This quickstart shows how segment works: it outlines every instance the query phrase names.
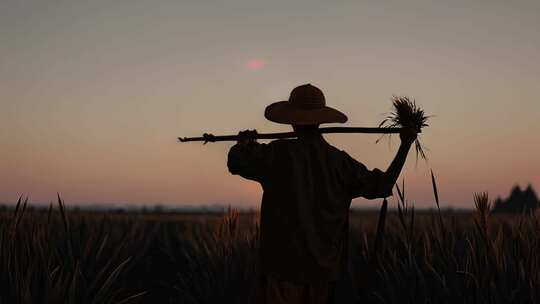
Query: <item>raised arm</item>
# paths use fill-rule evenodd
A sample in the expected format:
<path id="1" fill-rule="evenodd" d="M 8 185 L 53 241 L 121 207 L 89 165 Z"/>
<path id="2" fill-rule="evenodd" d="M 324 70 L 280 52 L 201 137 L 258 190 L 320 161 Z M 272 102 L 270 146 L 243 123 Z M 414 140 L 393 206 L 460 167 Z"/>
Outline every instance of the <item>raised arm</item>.
<path id="1" fill-rule="evenodd" d="M 392 162 L 384 173 L 382 181 L 384 183 L 383 188 L 390 192 L 390 193 L 400 174 L 405 163 L 410 148 L 417 137 L 417 133 L 411 129 L 404 129 L 400 134 L 401 144 Z"/>
<path id="2" fill-rule="evenodd" d="M 257 143 L 250 134 L 256 131 L 243 131 L 239 133 L 239 141 L 229 150 L 227 164 L 230 174 L 239 175 L 247 179 L 261 182 L 265 174 L 269 156 L 268 145 Z"/>

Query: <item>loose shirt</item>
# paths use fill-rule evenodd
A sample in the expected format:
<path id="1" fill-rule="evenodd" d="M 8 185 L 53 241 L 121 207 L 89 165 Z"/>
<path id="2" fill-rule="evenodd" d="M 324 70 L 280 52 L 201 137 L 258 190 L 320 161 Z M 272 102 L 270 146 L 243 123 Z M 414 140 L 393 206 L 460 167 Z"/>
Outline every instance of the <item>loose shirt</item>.
<path id="1" fill-rule="evenodd" d="M 263 190 L 260 225 L 260 247 L 259 258 L 262 273 L 275 278 L 292 282 L 307 283 L 336 280 L 347 261 L 348 227 L 348 214 L 352 198 L 360 197 L 371 199 L 390 196 L 392 191 L 382 183 L 383 172 L 377 169 L 371 170 L 342 151 L 332 146 L 319 134 L 313 134 L 295 139 L 277 140 L 267 144 L 252 142 L 247 145 L 234 145 L 230 150 L 228 156 L 228 167 L 230 172 L 261 183 Z"/>

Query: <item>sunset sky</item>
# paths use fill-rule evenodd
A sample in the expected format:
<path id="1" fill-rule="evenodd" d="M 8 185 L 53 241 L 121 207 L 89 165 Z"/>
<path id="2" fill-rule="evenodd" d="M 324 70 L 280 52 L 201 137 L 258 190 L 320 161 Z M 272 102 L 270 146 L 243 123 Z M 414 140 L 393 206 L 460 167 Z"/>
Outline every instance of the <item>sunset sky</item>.
<path id="1" fill-rule="evenodd" d="M 227 134 L 250 128 L 263 132 L 290 130 L 288 126 L 275 124 L 263 119 L 265 105 L 288 98 L 291 88 L 309 82 L 324 90 L 328 104 L 348 114 L 347 126 L 376 126 L 391 108 L 391 95 L 411 95 L 428 114 L 434 115 L 421 138 L 428 149 L 429 163 L 416 162 L 411 152 L 404 173 L 408 197 L 419 207 L 434 207 L 428 169 L 433 168 L 438 180 L 443 206 L 472 208 L 472 192 L 488 191 L 491 196 L 507 195 L 514 184 L 540 186 L 540 1 L 250 1 L 138 1 L 39 1 L 1 0 L 0 9 L 0 202 L 14 202 L 21 193 L 29 196 L 32 203 L 47 203 L 59 192 L 69 205 L 96 203 L 186 205 L 229 204 L 242 207 L 258 207 L 261 191 L 258 185 L 227 173 L 226 155 L 231 143 L 199 144 L 178 144 L 175 137 L 200 135 L 204 132 Z M 376 135 L 327 135 L 327 140 L 371 168 L 386 169 L 399 145 L 398 137 L 375 145 Z M 358 200 L 352 206 L 377 206 L 381 202 Z"/>

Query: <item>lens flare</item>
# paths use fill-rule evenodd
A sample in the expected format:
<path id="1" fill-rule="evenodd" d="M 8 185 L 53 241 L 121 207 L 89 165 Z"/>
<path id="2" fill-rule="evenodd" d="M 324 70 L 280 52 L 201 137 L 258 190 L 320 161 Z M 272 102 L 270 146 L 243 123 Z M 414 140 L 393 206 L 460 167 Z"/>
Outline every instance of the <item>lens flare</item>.
<path id="1" fill-rule="evenodd" d="M 246 66 L 248 69 L 253 70 L 257 70 L 263 68 L 266 64 L 267 63 L 265 60 L 261 59 L 251 59 L 247 61 Z"/>

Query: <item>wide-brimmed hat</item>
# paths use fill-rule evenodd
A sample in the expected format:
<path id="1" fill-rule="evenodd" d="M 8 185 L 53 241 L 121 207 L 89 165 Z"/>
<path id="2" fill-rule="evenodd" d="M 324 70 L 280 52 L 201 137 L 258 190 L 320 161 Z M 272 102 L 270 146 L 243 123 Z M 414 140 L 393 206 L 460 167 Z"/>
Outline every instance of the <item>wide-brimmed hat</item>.
<path id="1" fill-rule="evenodd" d="M 265 117 L 269 120 L 277 123 L 297 125 L 310 125 L 326 123 L 343 123 L 347 121 L 347 116 L 336 109 L 327 106 L 323 92 L 318 88 L 310 84 L 306 84 L 297 87 L 292 90 L 289 99 L 290 100 L 275 102 L 266 107 L 265 112 Z"/>

